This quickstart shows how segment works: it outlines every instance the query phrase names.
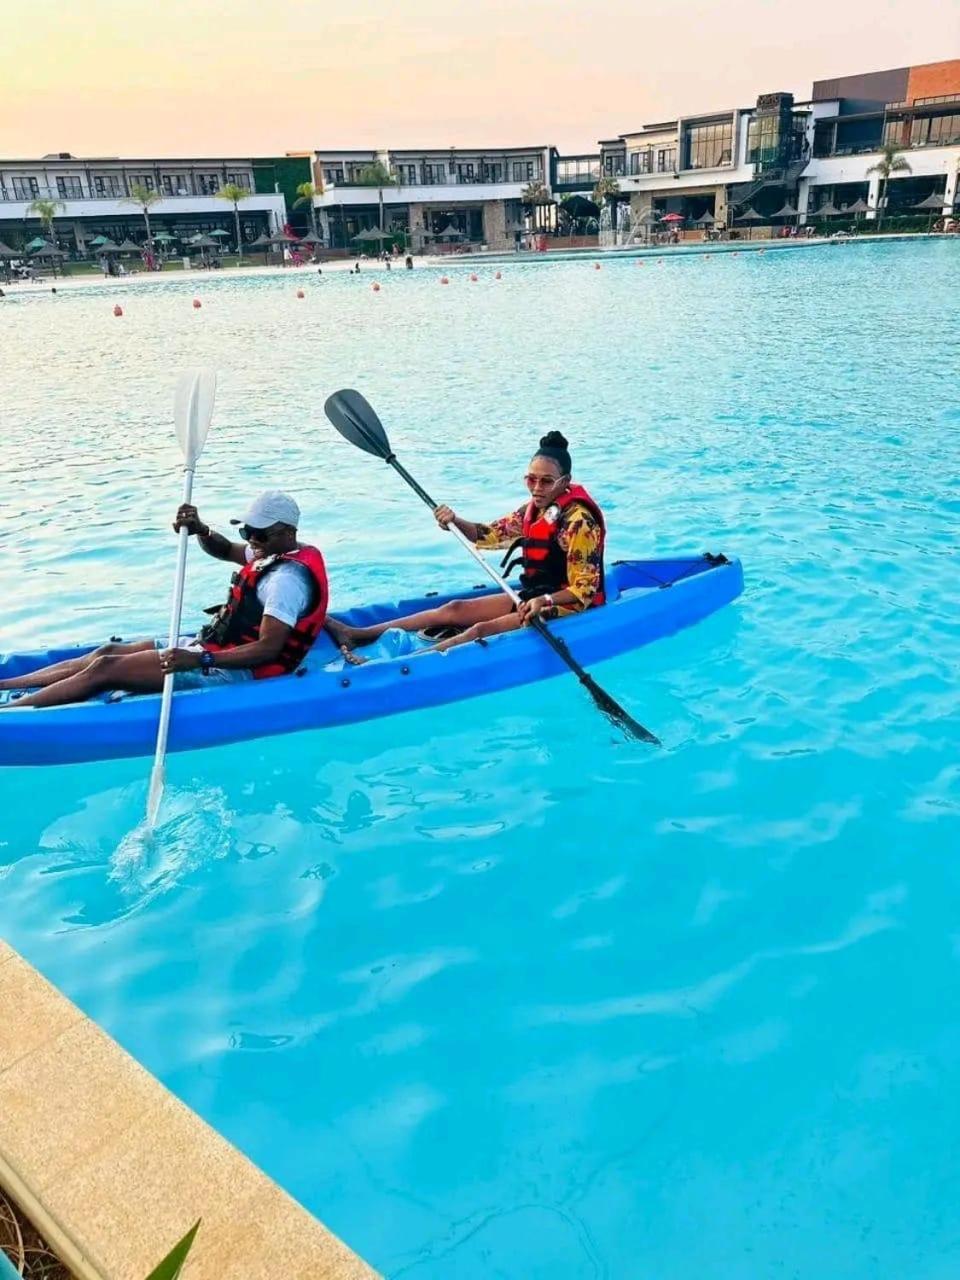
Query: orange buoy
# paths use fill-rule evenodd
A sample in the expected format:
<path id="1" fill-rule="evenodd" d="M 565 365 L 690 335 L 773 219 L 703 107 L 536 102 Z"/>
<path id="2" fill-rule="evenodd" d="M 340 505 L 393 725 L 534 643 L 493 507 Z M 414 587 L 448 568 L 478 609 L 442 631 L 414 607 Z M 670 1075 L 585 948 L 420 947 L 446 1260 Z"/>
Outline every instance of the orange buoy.
<path id="1" fill-rule="evenodd" d="M 113 316 L 117 317 L 124 315 L 122 307 L 118 304 L 115 304 L 113 311 Z"/>
<path id="2" fill-rule="evenodd" d="M 499 281 L 502 277 L 501 271 L 497 271 L 495 274 L 495 279 Z"/>
<path id="3" fill-rule="evenodd" d="M 192 304 L 194 309 L 201 309 L 201 302 L 198 298 L 194 298 Z"/>
<path id="4" fill-rule="evenodd" d="M 374 282 L 371 289 L 375 292 L 380 290 L 381 286 L 378 282 Z"/>
<path id="5" fill-rule="evenodd" d="M 444 285 L 449 284 L 449 278 L 443 275 L 440 279 L 440 283 Z"/>
<path id="6" fill-rule="evenodd" d="M 301 299 L 305 298 L 305 291 L 299 288 L 296 292 L 297 299 Z"/>
<path id="7" fill-rule="evenodd" d="M 477 282 L 478 278 L 476 274 L 471 274 L 470 278 L 471 282 Z"/>

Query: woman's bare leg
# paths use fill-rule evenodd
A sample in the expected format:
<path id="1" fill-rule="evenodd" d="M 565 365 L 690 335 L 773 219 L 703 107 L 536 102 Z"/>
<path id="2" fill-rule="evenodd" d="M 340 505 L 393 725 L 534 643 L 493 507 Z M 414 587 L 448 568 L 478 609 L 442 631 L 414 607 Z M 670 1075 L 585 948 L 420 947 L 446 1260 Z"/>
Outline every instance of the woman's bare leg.
<path id="1" fill-rule="evenodd" d="M 156 648 L 152 639 L 138 642 L 106 644 L 78 658 L 65 660 L 20 676 L 0 680 L 0 691 L 21 688 L 43 688 L 81 672 L 99 657 L 132 654 Z"/>
<path id="2" fill-rule="evenodd" d="M 508 615 L 479 622 L 458 635 L 442 641 L 434 647 L 436 651 L 442 652 L 463 644 L 474 642 L 496 634 L 500 634 L 519 629 L 522 625 L 518 616 L 514 611 Z"/>
<path id="3" fill-rule="evenodd" d="M 335 642 L 345 654 L 355 647 L 372 643 L 386 631 L 395 628 L 407 631 L 417 631 L 432 627 L 447 626 L 468 626 L 509 614 L 513 607 L 511 600 L 504 594 L 452 601 L 439 607 L 364 628 L 354 627 L 329 617 L 324 625 Z"/>
<path id="4" fill-rule="evenodd" d="M 163 686 L 163 673 L 160 666 L 159 654 L 151 642 L 150 648 L 126 654 L 100 656 L 80 671 L 11 704 L 14 709 L 26 707 L 48 707 L 83 701 L 105 691 L 120 690 L 137 693 L 159 692 Z"/>

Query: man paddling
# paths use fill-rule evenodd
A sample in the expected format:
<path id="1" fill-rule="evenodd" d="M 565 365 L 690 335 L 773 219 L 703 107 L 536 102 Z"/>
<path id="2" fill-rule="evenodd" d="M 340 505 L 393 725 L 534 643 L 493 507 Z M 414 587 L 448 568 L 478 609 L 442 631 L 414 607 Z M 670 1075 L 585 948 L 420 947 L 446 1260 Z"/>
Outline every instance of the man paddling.
<path id="1" fill-rule="evenodd" d="M 279 491 L 266 491 L 251 504 L 242 520 L 233 520 L 243 541 L 235 543 L 206 524 L 192 504 L 179 507 L 173 528 L 185 527 L 209 556 L 241 566 L 233 576 L 226 600 L 195 638 L 182 640 L 181 647 L 168 650 L 163 642 L 151 640 L 103 645 L 89 654 L 0 682 L 0 689 L 30 688 L 38 690 L 9 704 L 16 708 L 53 706 L 81 701 L 108 691 L 139 693 L 160 692 L 166 673 L 175 672 L 176 688 L 205 688 L 286 674 L 299 667 L 325 622 L 329 589 L 321 551 L 296 541 L 300 510 L 293 498 Z"/>

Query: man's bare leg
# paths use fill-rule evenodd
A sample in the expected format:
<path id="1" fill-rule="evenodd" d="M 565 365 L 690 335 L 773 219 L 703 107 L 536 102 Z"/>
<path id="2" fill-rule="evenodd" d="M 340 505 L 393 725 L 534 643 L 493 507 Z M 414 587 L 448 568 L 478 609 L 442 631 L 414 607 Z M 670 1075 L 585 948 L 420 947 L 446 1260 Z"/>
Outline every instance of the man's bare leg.
<path id="1" fill-rule="evenodd" d="M 443 652 L 457 646 L 481 640 L 489 636 L 508 632 L 519 629 L 522 625 L 517 614 L 513 612 L 506 616 L 487 620 L 477 623 L 461 633 L 440 642 L 434 647 L 435 651 Z"/>
<path id="2" fill-rule="evenodd" d="M 43 688 L 83 671 L 99 657 L 132 654 L 156 648 L 153 641 L 147 640 L 138 642 L 106 644 L 78 658 L 65 660 L 20 676 L 0 680 L 0 691 L 21 688 Z"/>
<path id="3" fill-rule="evenodd" d="M 150 648 L 126 654 L 100 656 L 80 671 L 11 704 L 14 709 L 26 707 L 47 707 L 79 702 L 106 691 L 119 690 L 136 693 L 159 692 L 163 686 L 163 676 L 158 652 L 151 643 Z"/>

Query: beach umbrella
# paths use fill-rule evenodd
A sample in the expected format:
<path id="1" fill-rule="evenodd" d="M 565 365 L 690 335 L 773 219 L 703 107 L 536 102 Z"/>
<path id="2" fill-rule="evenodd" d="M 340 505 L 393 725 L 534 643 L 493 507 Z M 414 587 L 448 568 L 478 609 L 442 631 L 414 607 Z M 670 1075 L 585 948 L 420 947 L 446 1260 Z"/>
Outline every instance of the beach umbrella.
<path id="1" fill-rule="evenodd" d="M 195 247 L 206 249 L 218 247 L 217 241 L 204 234 L 199 234 L 189 239 L 188 243 Z"/>
<path id="2" fill-rule="evenodd" d="M 127 238 L 118 245 L 116 251 L 130 253 L 128 252 L 141 253 L 142 247 L 128 238 Z"/>
<path id="3" fill-rule="evenodd" d="M 229 238 L 231 233 L 223 229 L 215 229 L 208 234 L 212 237 L 216 237 L 220 238 L 224 237 Z"/>
<path id="4" fill-rule="evenodd" d="M 110 239 L 106 239 L 100 244 L 99 248 L 102 253 L 109 253 L 118 251 L 119 246 Z"/>
<path id="5" fill-rule="evenodd" d="M 314 246 L 323 244 L 323 239 L 315 234 L 311 231 L 302 237 L 300 243 Z"/>
<path id="6" fill-rule="evenodd" d="M 600 210 L 596 203 L 581 195 L 573 195 L 568 199 L 561 202 L 561 211 L 565 211 L 570 217 L 575 219 L 599 216 Z"/>
<path id="7" fill-rule="evenodd" d="M 272 242 L 271 237 L 262 232 L 254 241 L 250 242 L 249 248 L 255 247 L 259 248 L 264 247 L 268 247 Z"/>
<path id="8" fill-rule="evenodd" d="M 98 235 L 88 242 L 88 247 L 99 247 L 107 243 L 108 238 L 103 235 Z"/>
<path id="9" fill-rule="evenodd" d="M 816 216 L 824 217 L 839 216 L 843 211 L 834 205 L 831 200 L 818 208 L 815 212 Z"/>
<path id="10" fill-rule="evenodd" d="M 861 198 L 859 198 L 851 204 L 847 206 L 845 211 L 848 213 L 861 214 L 868 212 L 871 207 Z"/>
<path id="11" fill-rule="evenodd" d="M 667 223 L 676 223 L 686 221 L 685 216 L 678 213 L 666 213 L 661 219 L 662 222 Z"/>
<path id="12" fill-rule="evenodd" d="M 438 234 L 442 238 L 463 238 L 464 233 L 454 226 L 450 223 Z"/>
<path id="13" fill-rule="evenodd" d="M 945 195 L 933 192 L 923 200 L 912 206 L 914 210 L 923 211 L 929 211 L 928 232 L 932 228 L 932 224 L 935 215 L 943 212 L 943 207 L 945 203 Z"/>
<path id="14" fill-rule="evenodd" d="M 749 222 L 764 221 L 763 215 L 759 214 L 752 206 L 747 206 L 744 212 L 737 217 L 736 221 Z"/>
<path id="15" fill-rule="evenodd" d="M 715 225 L 716 219 L 714 215 L 708 211 L 706 211 L 695 220 L 695 225 L 697 225 L 705 227 Z"/>
<path id="16" fill-rule="evenodd" d="M 154 234 L 153 239 L 156 241 L 164 243 L 169 243 L 175 241 L 176 237 L 164 231 L 161 231 Z"/>
<path id="17" fill-rule="evenodd" d="M 290 245 L 297 244 L 297 239 L 282 232 L 280 232 L 270 237 L 270 244 Z"/>
<path id="18" fill-rule="evenodd" d="M 41 248 L 47 244 L 47 241 L 42 237 L 36 237 L 29 242 L 26 246 L 26 250 L 29 252 L 33 252 Z"/>
<path id="19" fill-rule="evenodd" d="M 0 258 L 12 259 L 21 256 L 4 243 L 4 242 L 0 241 Z"/>
<path id="20" fill-rule="evenodd" d="M 45 241 L 41 241 L 38 246 L 35 241 L 30 243 L 36 247 L 29 248 L 30 256 L 43 257 L 65 257 L 68 255 L 64 251 L 57 248 Z"/>
<path id="21" fill-rule="evenodd" d="M 774 218 L 784 218 L 797 216 L 798 211 L 788 200 L 784 203 L 783 207 L 770 216 Z"/>

